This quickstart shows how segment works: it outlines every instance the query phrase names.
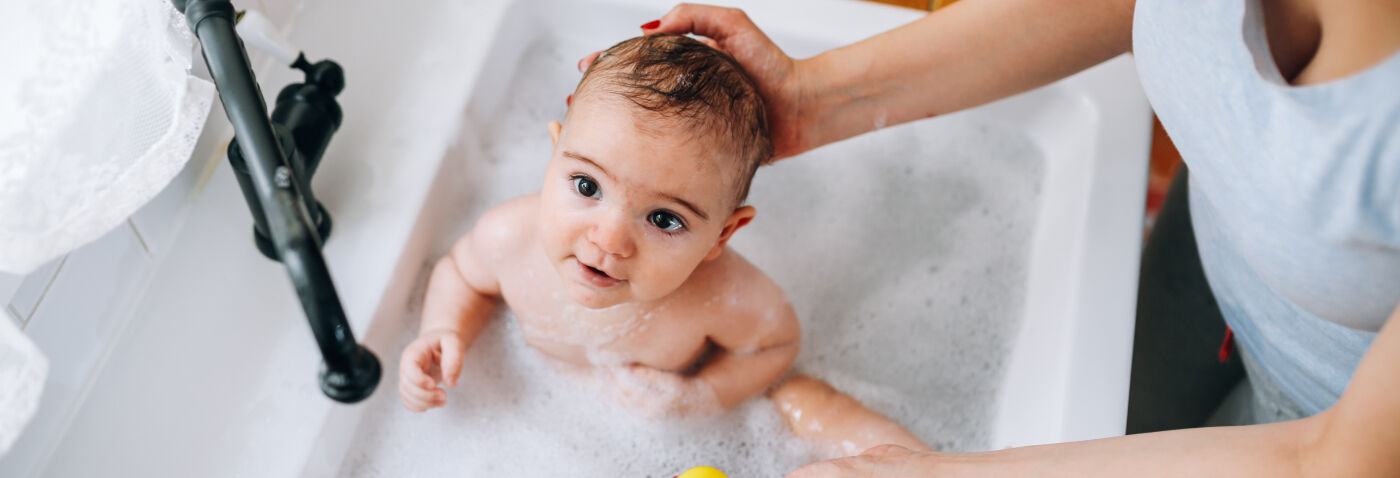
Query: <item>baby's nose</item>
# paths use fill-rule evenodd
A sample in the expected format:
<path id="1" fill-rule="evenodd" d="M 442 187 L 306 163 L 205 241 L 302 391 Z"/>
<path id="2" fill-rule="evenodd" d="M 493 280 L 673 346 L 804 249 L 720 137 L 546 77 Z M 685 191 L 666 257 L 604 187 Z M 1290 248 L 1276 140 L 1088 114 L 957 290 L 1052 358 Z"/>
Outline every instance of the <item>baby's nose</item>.
<path id="1" fill-rule="evenodd" d="M 604 252 L 610 255 L 622 258 L 630 257 L 635 251 L 635 245 L 631 235 L 631 225 L 626 219 L 617 215 L 610 215 L 593 227 L 588 234 L 589 241 Z"/>

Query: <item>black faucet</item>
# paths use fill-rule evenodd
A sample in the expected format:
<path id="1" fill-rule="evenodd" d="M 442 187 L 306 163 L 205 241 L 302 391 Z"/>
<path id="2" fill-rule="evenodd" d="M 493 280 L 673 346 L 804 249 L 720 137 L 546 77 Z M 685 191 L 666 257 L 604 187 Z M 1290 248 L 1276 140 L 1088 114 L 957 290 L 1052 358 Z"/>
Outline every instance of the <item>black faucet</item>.
<path id="1" fill-rule="evenodd" d="M 344 88 L 343 70 L 333 62 L 326 60 L 312 64 L 301 55 L 293 66 L 306 72 L 306 82 L 290 85 L 279 93 L 275 110 L 270 119 L 241 41 L 235 31 L 235 11 L 229 0 L 171 0 L 175 7 L 185 14 L 190 29 L 200 41 L 204 57 L 229 120 L 235 131 L 235 142 L 229 147 L 229 157 L 253 216 L 255 244 L 264 255 L 283 263 L 297 292 L 324 360 L 320 372 L 320 387 L 327 396 L 339 402 L 356 403 L 372 394 L 381 376 L 381 366 L 375 355 L 355 340 L 320 249 L 330 230 L 330 215 L 311 193 L 310 178 L 342 116 L 334 97 Z"/>

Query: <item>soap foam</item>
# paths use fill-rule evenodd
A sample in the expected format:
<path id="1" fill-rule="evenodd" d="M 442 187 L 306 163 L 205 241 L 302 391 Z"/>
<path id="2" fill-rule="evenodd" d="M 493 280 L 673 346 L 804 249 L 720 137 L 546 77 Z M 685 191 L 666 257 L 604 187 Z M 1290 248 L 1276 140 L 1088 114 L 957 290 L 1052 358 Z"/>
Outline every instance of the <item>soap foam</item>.
<path id="1" fill-rule="evenodd" d="M 1022 311 L 1030 237 L 1042 175 L 1042 156 L 1022 134 L 964 116 L 952 115 L 878 131 L 760 169 L 748 201 L 760 211 L 754 223 L 737 234 L 731 245 L 783 286 L 803 325 L 803 349 L 794 369 L 824 379 L 905 426 L 938 450 L 958 451 L 986 450 L 1003 366 Z M 486 330 L 467 355 L 459 386 L 449 391 L 446 407 L 417 415 L 401 408 L 392 372 L 371 400 L 341 473 L 351 476 L 669 477 L 693 466 L 711 465 L 737 477 L 781 476 L 823 454 L 811 445 L 793 438 L 769 399 L 756 397 L 721 415 L 702 419 L 648 421 L 619 404 L 603 380 L 564 372 L 525 344 L 513 316 L 505 311 Z M 442 254 L 489 206 L 539 189 L 551 150 L 546 123 L 564 117 L 564 98 L 578 82 L 573 60 L 559 39 L 545 38 L 528 48 L 499 111 L 467 111 L 466 130 L 442 172 L 460 186 L 433 250 Z M 404 330 L 395 349 L 385 351 L 386 370 L 397 370 L 397 357 L 417 330 Z M 421 303 L 405 312 L 416 325 Z"/>

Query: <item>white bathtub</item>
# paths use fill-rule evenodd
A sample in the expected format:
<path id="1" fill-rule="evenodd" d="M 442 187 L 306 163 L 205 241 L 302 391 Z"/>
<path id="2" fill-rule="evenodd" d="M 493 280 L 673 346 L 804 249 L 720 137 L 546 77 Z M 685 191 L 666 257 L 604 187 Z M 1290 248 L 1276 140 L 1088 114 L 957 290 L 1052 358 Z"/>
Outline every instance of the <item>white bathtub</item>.
<path id="1" fill-rule="evenodd" d="M 556 52 L 569 70 L 575 59 L 636 32 L 635 27 L 666 12 L 671 2 L 607 1 L 430 2 L 387 12 L 381 1 L 308 1 L 291 37 L 313 57 L 333 57 L 347 68 L 348 87 L 342 98 L 347 118 L 315 180 L 318 195 L 336 219 L 336 229 L 325 251 L 355 332 L 382 358 L 388 372 L 370 405 L 340 406 L 323 399 L 315 385 L 316 350 L 282 268 L 259 257 L 248 239 L 249 216 L 226 164 L 214 173 L 125 330 L 56 439 L 32 470 L 48 476 L 90 476 L 115 470 L 148 476 L 338 476 L 367 407 L 393 394 L 399 342 L 410 320 L 416 281 L 444 244 L 495 198 L 538 189 L 538 176 L 492 184 L 473 182 L 471 152 L 480 150 L 478 132 L 516 84 L 510 79 L 519 58 L 541 36 L 565 39 Z M 909 137 L 944 126 L 970 125 L 1013 132 L 1041 157 L 1038 203 L 1026 213 L 1025 290 L 1016 309 L 1017 318 L 988 420 L 986 448 L 1121 435 L 1124 427 L 1150 119 L 1130 58 L 1122 57 L 1048 87 L 970 111 L 879 133 Z M 831 0 L 737 2 L 792 56 L 808 56 L 918 18 L 918 12 L 872 4 Z M 736 239 L 739 251 L 760 249 L 762 221 L 782 222 L 783 206 L 764 202 L 759 187 L 807 167 L 800 157 L 760 173 L 753 199 L 760 209 L 753 239 Z M 812 153 L 811 164 L 872 142 L 837 146 Z M 266 93 L 296 78 L 288 71 L 261 78 Z M 808 335 L 804 358 L 816 353 L 823 340 Z M 564 90 L 551 99 L 562 114 Z M 463 180 L 481 193 L 463 194 Z"/>

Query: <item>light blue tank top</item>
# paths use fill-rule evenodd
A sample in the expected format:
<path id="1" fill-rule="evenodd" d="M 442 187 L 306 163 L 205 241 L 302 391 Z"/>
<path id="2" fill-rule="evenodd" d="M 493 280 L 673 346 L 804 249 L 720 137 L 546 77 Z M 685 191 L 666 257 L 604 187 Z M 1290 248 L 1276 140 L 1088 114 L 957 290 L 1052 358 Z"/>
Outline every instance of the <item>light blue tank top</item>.
<path id="1" fill-rule="evenodd" d="M 1281 77 L 1270 55 L 1259 0 L 1137 0 L 1133 36 L 1136 61 L 1144 89 L 1165 128 L 1190 168 L 1190 210 L 1205 274 L 1236 340 L 1273 384 L 1305 414 L 1315 414 L 1331 406 L 1339 398 L 1379 328 L 1400 304 L 1400 52 L 1355 75 L 1318 85 L 1292 87 Z"/>

